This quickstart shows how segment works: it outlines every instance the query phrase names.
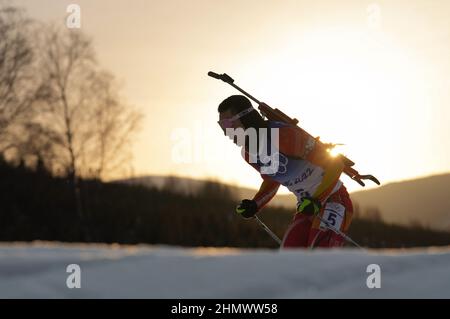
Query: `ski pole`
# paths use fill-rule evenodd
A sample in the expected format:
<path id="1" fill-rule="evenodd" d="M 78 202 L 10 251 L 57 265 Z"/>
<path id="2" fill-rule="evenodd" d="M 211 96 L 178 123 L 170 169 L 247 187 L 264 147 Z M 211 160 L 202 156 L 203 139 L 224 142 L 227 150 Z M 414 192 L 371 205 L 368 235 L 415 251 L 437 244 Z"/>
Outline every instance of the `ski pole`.
<path id="1" fill-rule="evenodd" d="M 268 226 L 267 226 L 255 215 L 254 217 L 258 224 L 273 238 L 280 246 L 282 242 L 279 237 L 270 230 Z"/>
<path id="2" fill-rule="evenodd" d="M 330 225 L 330 223 L 321 217 L 322 216 L 317 215 L 318 219 L 325 224 L 325 225 L 328 229 L 332 231 L 338 235 L 342 236 L 343 238 L 357 247 L 363 250 L 366 250 L 362 247 L 352 239 L 341 231 L 333 226 L 334 225 Z"/>

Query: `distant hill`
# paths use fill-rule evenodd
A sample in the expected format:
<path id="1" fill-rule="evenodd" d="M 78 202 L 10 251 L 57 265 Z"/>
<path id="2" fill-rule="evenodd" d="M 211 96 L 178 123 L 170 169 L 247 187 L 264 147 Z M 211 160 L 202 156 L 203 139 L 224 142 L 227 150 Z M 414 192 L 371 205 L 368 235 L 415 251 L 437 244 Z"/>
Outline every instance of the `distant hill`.
<path id="1" fill-rule="evenodd" d="M 450 174 L 446 174 L 392 183 L 373 189 L 351 193 L 351 198 L 362 213 L 370 209 L 378 209 L 383 220 L 392 223 L 407 225 L 416 223 L 436 229 L 445 230 L 450 230 Z M 195 193 L 205 184 L 205 180 L 180 177 L 156 176 L 146 176 L 121 181 L 130 184 L 137 184 L 162 188 L 170 183 L 171 188 L 175 187 L 181 193 Z M 278 195 L 271 201 L 270 206 L 281 206 L 290 209 L 294 209 L 296 200 L 294 195 Z M 257 190 L 227 184 L 237 198 L 252 198 Z"/>
<path id="2" fill-rule="evenodd" d="M 419 222 L 424 225 L 437 229 L 446 230 L 450 230 L 450 174 L 443 174 L 422 178 L 392 183 L 371 190 L 354 192 L 351 195 L 352 200 L 358 204 L 363 211 L 366 208 L 375 207 L 379 209 L 381 216 L 385 221 L 400 224 L 410 224 L 415 222 Z"/>

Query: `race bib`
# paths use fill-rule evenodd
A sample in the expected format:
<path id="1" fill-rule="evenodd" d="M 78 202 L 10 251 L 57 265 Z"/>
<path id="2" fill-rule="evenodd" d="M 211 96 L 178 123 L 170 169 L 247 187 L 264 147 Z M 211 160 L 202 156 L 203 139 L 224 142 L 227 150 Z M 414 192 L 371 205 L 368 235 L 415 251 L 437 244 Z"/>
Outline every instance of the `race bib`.
<path id="1" fill-rule="evenodd" d="M 326 203 L 322 217 L 323 221 L 322 220 L 319 228 L 324 229 L 328 229 L 328 227 L 325 222 L 323 222 L 326 221 L 330 227 L 335 228 L 333 229 L 341 230 L 341 226 L 343 222 L 345 215 L 345 206 L 339 203 L 329 202 L 331 203 Z"/>

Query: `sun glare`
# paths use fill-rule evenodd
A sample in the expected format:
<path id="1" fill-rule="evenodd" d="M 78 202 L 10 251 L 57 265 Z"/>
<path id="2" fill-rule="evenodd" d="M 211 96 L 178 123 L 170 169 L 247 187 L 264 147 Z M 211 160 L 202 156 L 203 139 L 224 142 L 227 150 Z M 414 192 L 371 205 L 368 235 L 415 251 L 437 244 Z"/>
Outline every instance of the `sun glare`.
<path id="1" fill-rule="evenodd" d="M 410 127 L 406 127 L 406 117 L 410 125 L 420 125 L 427 122 L 421 109 L 426 99 L 419 80 L 425 78 L 421 73 L 421 64 L 411 52 L 397 45 L 395 41 L 381 31 L 374 33 L 368 30 L 348 29 L 341 28 L 316 31 L 306 31 L 300 35 L 287 37 L 284 46 L 262 53 L 260 59 L 256 59 L 245 65 L 244 69 L 247 73 L 246 81 L 257 84 L 255 94 L 270 105 L 280 108 L 287 114 L 300 120 L 300 125 L 314 136 L 320 136 L 322 141 L 329 143 L 346 143 L 345 155 L 367 167 L 380 167 L 381 163 L 376 153 L 376 149 L 382 149 L 387 154 L 397 152 L 395 143 L 382 143 L 408 134 Z M 268 78 L 260 77 L 261 72 L 272 75 Z M 336 156 L 339 152 L 335 150 L 329 154 Z M 260 69 L 260 73 L 254 74 L 254 69 Z M 409 141 L 406 136 L 403 141 Z"/>

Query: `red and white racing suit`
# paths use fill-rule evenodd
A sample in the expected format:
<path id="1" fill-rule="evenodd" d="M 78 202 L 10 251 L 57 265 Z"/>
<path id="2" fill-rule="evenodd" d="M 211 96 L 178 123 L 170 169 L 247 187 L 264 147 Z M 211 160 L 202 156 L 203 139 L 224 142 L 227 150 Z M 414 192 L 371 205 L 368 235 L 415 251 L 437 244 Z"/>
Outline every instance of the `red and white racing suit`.
<path id="1" fill-rule="evenodd" d="M 261 168 L 266 167 L 270 164 L 264 163 L 259 157 L 255 163 L 251 162 L 248 150 L 243 147 L 243 155 L 246 161 L 262 174 L 263 181 L 259 190 L 253 199 L 257 202 L 259 210 L 265 206 L 276 194 L 280 185 L 287 187 L 290 191 L 296 195 L 298 202 L 301 202 L 303 197 L 310 196 L 319 200 L 323 204 L 319 215 L 330 224 L 346 233 L 351 223 L 353 208 L 348 192 L 339 179 L 344 167 L 342 161 L 337 157 L 330 156 L 326 149 L 313 138 L 299 127 L 280 122 L 268 121 L 267 133 L 277 129 L 278 135 L 278 147 L 271 145 L 271 137 L 266 136 L 267 147 L 265 151 L 267 155 L 278 153 L 277 169 L 269 174 L 262 173 Z M 344 239 L 330 230 L 316 217 L 311 217 L 297 212 L 294 217 L 284 236 L 282 244 L 282 248 L 295 247 L 335 247 L 344 245 Z"/>

